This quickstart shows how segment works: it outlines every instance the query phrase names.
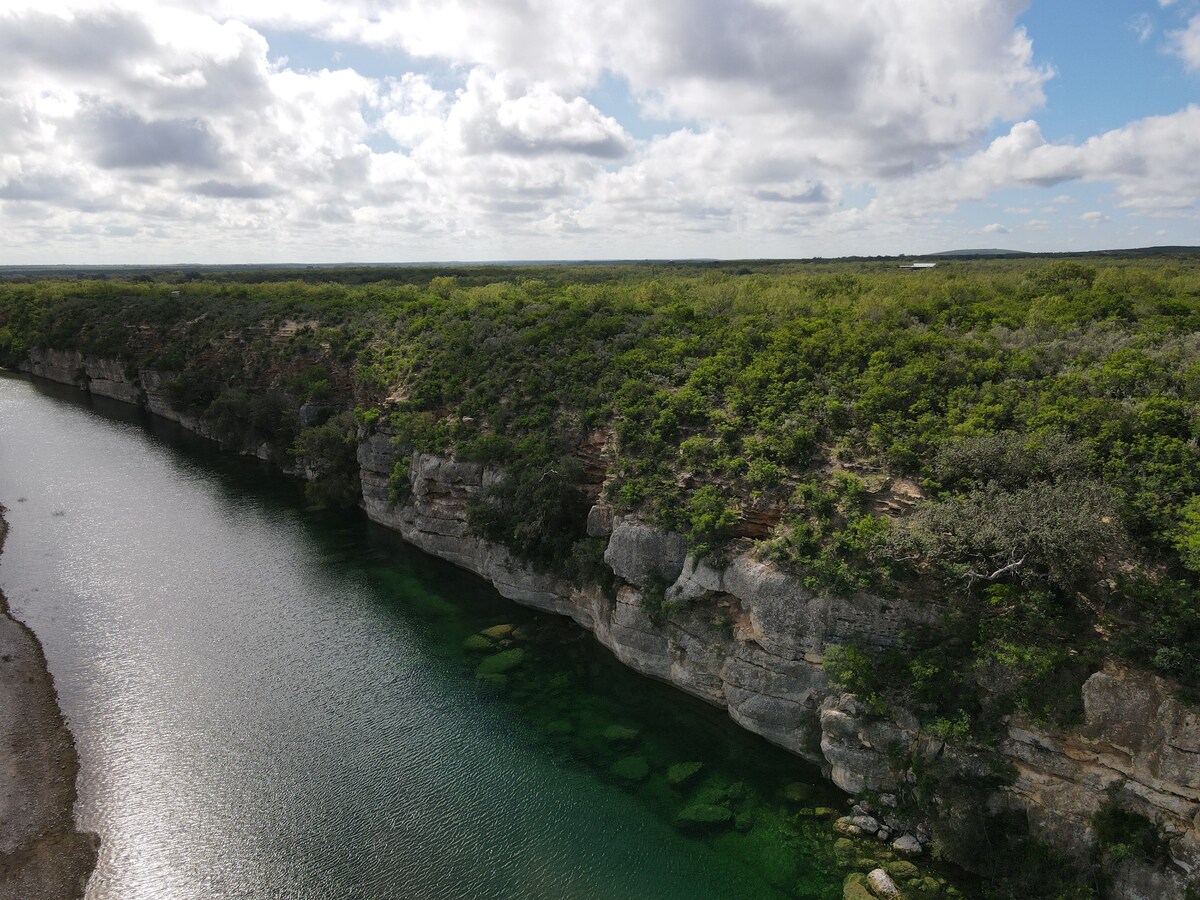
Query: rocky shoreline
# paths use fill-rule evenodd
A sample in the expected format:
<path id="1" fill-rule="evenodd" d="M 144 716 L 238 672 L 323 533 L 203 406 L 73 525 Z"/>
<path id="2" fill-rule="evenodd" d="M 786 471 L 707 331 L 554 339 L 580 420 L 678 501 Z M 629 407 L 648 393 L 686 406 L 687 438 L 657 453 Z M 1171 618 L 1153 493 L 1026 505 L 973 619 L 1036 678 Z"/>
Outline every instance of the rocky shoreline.
<path id="1" fill-rule="evenodd" d="M 76 830 L 73 817 L 78 761 L 74 743 L 58 705 L 53 682 L 41 646 L 33 632 L 11 615 L 6 598 L 0 592 L 0 824 L 0 900 L 72 900 L 82 897 L 97 860 L 98 836 Z M 8 533 L 0 506 L 0 552 Z"/>

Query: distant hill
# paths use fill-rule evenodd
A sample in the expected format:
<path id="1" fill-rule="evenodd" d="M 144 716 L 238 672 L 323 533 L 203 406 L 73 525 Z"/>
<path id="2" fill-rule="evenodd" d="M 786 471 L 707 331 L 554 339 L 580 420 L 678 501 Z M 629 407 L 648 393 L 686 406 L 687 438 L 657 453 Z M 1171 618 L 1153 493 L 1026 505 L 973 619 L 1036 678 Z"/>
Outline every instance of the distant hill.
<path id="1" fill-rule="evenodd" d="M 975 257 L 998 256 L 1022 256 L 1031 254 L 1022 251 L 988 248 L 990 249 L 962 249 L 939 252 L 927 255 L 933 257 Z"/>
<path id="2" fill-rule="evenodd" d="M 1102 257 L 1131 258 L 1161 256 L 1190 255 L 1200 254 L 1200 247 L 1194 246 L 1179 245 L 1138 248 L 1080 251 L 1064 251 L 1046 252 L 1020 251 L 990 248 L 986 249 L 960 249 L 923 255 L 932 258 L 944 258 L 948 257 L 967 258 L 1001 257 L 1028 258 Z"/>

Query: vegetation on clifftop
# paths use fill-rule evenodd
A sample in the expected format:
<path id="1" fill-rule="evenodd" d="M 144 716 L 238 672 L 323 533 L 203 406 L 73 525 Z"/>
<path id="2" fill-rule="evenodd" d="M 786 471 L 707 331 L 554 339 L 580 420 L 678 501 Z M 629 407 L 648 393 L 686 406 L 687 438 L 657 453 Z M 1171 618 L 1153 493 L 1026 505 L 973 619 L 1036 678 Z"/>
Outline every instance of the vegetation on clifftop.
<path id="1" fill-rule="evenodd" d="M 353 408 L 360 427 L 385 416 L 407 451 L 451 452 L 509 472 L 471 511 L 475 528 L 539 565 L 573 570 L 596 561 L 583 529 L 592 490 L 584 446 L 605 457 L 607 502 L 680 532 L 705 553 L 748 544 L 827 591 L 922 592 L 950 598 L 953 612 L 941 630 L 919 637 L 917 650 L 845 671 L 847 680 L 877 673 L 861 690 L 920 704 L 949 729 L 1016 708 L 1038 716 L 1070 715 L 1046 688 L 1114 653 L 1193 684 L 1200 668 L 1200 264 L 1183 259 L 956 262 L 919 274 L 870 263 L 776 267 L 509 269 L 405 283 L 63 281 L 0 284 L 0 363 L 17 364 L 34 348 L 74 349 L 161 372 L 172 402 L 210 422 L 222 440 L 252 446 L 265 440 L 319 474 L 313 497 L 331 503 L 353 500 Z"/>

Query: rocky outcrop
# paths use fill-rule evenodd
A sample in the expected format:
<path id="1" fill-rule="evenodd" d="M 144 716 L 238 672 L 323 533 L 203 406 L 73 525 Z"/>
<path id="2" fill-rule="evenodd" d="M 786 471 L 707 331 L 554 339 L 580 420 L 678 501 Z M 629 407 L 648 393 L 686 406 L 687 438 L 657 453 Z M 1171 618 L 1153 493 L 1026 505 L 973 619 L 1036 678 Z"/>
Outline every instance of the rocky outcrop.
<path id="1" fill-rule="evenodd" d="M 151 368 L 131 368 L 121 361 L 83 355 L 77 351 L 45 350 L 34 349 L 21 369 L 30 374 L 60 383 L 73 385 L 91 394 L 139 406 L 152 414 L 176 423 L 188 431 L 209 439 L 213 439 L 213 433 L 207 422 L 198 417 L 176 409 L 170 402 L 165 389 L 170 378 Z M 270 448 L 255 447 L 247 453 L 265 459 L 271 458 Z"/>
<path id="2" fill-rule="evenodd" d="M 562 579 L 537 572 L 514 558 L 506 549 L 470 534 L 465 511 L 470 498 L 500 475 L 478 463 L 465 463 L 426 454 L 412 453 L 404 475 L 409 495 L 406 503 L 391 502 L 391 476 L 399 460 L 392 446 L 392 434 L 381 429 L 363 441 L 359 449 L 364 508 L 371 519 L 399 532 L 408 543 L 489 579 L 503 596 L 525 605 L 574 618 L 587 628 L 592 622 L 571 601 L 572 587 Z"/>
<path id="3" fill-rule="evenodd" d="M 140 405 L 144 403 L 144 394 L 135 376 L 128 377 L 124 364 L 116 360 L 85 356 L 77 351 L 43 350 L 34 349 L 30 354 L 26 370 L 35 375 L 66 384 L 73 384 L 94 394 L 126 402 Z"/>
<path id="4" fill-rule="evenodd" d="M 1154 862 L 1135 858 L 1120 863 L 1109 883 L 1109 896 L 1128 898 L 1183 898 L 1200 880 L 1200 709 L 1183 704 L 1170 684 L 1154 676 L 1111 664 L 1089 678 L 1083 688 L 1085 711 L 1082 726 L 1063 734 L 1014 719 L 996 748 L 955 748 L 921 733 L 913 724 L 871 717 L 853 695 L 830 696 L 821 708 L 822 749 L 834 781 L 852 793 L 902 791 L 914 775 L 910 765 L 937 766 L 952 780 L 974 784 L 974 790 L 959 798 L 945 796 L 939 817 L 929 825 L 943 853 L 968 868 L 972 867 L 970 830 L 982 822 L 981 812 L 1018 811 L 1025 816 L 1032 834 L 1084 865 L 1103 855 L 1093 824 L 1096 815 L 1109 803 L 1147 819 L 1161 835 L 1162 858 Z"/>

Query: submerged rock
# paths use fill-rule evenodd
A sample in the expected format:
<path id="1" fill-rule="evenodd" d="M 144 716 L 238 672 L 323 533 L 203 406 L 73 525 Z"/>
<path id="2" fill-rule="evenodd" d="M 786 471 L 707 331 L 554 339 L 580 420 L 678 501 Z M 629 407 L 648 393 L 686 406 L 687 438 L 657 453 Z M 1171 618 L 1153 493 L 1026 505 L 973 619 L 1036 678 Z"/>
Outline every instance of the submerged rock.
<path id="1" fill-rule="evenodd" d="M 868 815 L 857 815 L 852 818 L 852 822 L 863 834 L 874 834 L 880 830 L 880 824 L 876 819 Z"/>
<path id="2" fill-rule="evenodd" d="M 516 630 L 514 625 L 508 624 L 500 624 L 484 629 L 481 633 L 485 636 L 494 640 L 498 640 L 509 637 Z"/>
<path id="3" fill-rule="evenodd" d="M 636 728 L 614 724 L 607 727 L 602 733 L 605 740 L 611 743 L 618 744 L 626 744 L 634 742 L 640 734 L 640 730 Z"/>
<path id="4" fill-rule="evenodd" d="M 909 881 L 920 877 L 920 871 L 917 866 L 910 862 L 903 860 L 888 863 L 885 868 L 893 878 L 902 881 Z"/>
<path id="5" fill-rule="evenodd" d="M 844 816 L 836 820 L 833 826 L 834 830 L 838 833 L 846 836 L 855 837 L 861 836 L 863 832 L 861 828 L 855 824 L 853 818 L 848 816 Z"/>
<path id="6" fill-rule="evenodd" d="M 705 766 L 700 762 L 686 762 L 674 764 L 667 769 L 667 779 L 670 784 L 680 786 L 689 782 L 699 774 Z"/>
<path id="7" fill-rule="evenodd" d="M 497 675 L 503 675 L 520 665 L 526 652 L 518 648 L 514 648 L 500 652 L 481 661 L 476 670 L 476 676 Z"/>
<path id="8" fill-rule="evenodd" d="M 796 803 L 804 803 L 810 799 L 813 793 L 813 787 L 809 784 L 801 782 L 794 782 L 787 785 L 783 790 L 783 796 L 785 800 Z"/>
<path id="9" fill-rule="evenodd" d="M 687 807 L 677 814 L 675 821 L 677 826 L 686 831 L 701 832 L 715 830 L 729 826 L 733 819 L 733 814 L 728 808 L 711 804 L 697 803 Z"/>
<path id="10" fill-rule="evenodd" d="M 610 773 L 623 780 L 633 782 L 644 780 L 648 775 L 651 768 L 648 763 L 643 757 L 625 757 L 614 763 L 610 768 Z"/>
<path id="11" fill-rule="evenodd" d="M 486 638 L 479 634 L 473 634 L 466 639 L 463 644 L 464 651 L 473 652 L 488 652 L 494 649 L 492 643 Z"/>

